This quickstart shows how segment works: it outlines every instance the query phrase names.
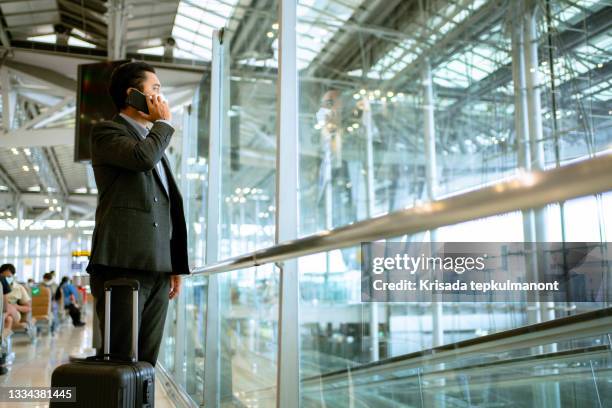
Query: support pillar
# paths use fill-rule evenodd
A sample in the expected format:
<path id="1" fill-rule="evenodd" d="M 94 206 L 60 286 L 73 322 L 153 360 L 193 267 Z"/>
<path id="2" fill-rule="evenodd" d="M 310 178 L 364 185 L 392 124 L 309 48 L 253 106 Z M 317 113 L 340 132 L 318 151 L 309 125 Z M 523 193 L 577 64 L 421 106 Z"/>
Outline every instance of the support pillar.
<path id="1" fill-rule="evenodd" d="M 429 62 L 428 61 L 423 64 L 422 72 L 423 100 L 424 134 L 426 173 L 427 200 L 432 201 L 436 199 L 437 177 L 436 150 L 435 139 L 434 104 L 432 74 Z M 439 301 L 432 302 L 433 337 L 432 346 L 443 345 L 442 305 Z M 436 230 L 430 231 L 430 240 L 432 243 L 436 241 Z"/>
<path id="2" fill-rule="evenodd" d="M 125 0 L 110 0 L 108 10 L 107 52 L 109 60 L 118 60 L 125 59 L 126 53 L 126 45 L 125 47 L 127 28 L 127 9 Z"/>
<path id="3" fill-rule="evenodd" d="M 367 97 L 362 98 L 363 110 L 362 122 L 366 137 L 366 164 L 365 168 L 366 174 L 366 215 L 368 219 L 374 215 L 375 207 L 374 160 L 373 151 L 373 126 L 371 106 Z M 385 303 L 370 302 L 370 360 L 375 361 L 380 359 L 379 351 L 380 347 L 379 342 L 379 315 L 380 309 L 385 309 Z"/>
<path id="4" fill-rule="evenodd" d="M 421 73 L 421 79 L 423 90 L 423 116 L 425 157 L 426 169 L 426 184 L 427 200 L 432 201 L 436 199 L 437 179 L 437 170 L 435 136 L 435 130 L 433 85 L 433 81 L 430 63 L 427 59 L 423 65 Z M 432 294 L 431 312 L 432 318 L 432 348 L 444 344 L 443 309 L 442 298 L 440 294 Z M 445 407 L 445 394 L 443 391 L 432 397 L 435 399 L 428 402 L 433 406 L 437 408 L 441 408 Z M 430 236 L 431 248 L 432 254 L 436 249 L 437 235 L 435 230 L 430 230 Z M 445 379 L 439 379 L 438 385 L 443 388 L 445 384 Z M 444 364 L 436 365 L 436 369 L 444 369 Z"/>
<path id="5" fill-rule="evenodd" d="M 517 166 L 520 171 L 526 172 L 531 171 L 531 152 L 527 95 L 525 59 L 525 43 L 523 14 L 524 6 L 521 1 L 513 11 L 511 26 L 512 52 L 512 69 L 515 103 L 515 132 L 517 151 Z M 536 249 L 535 222 L 534 213 L 532 209 L 522 211 L 525 258 L 525 269 L 528 274 L 527 278 L 532 282 L 537 276 L 537 259 L 535 253 Z M 528 324 L 534 324 L 540 322 L 539 305 L 533 298 L 533 302 L 529 302 L 526 306 L 527 320 Z"/>
<path id="6" fill-rule="evenodd" d="M 209 146 L 208 175 L 207 212 L 206 249 L 206 264 L 212 264 L 218 260 L 218 243 L 220 236 L 219 230 L 220 220 L 221 148 L 222 132 L 225 116 L 223 110 L 224 102 L 222 86 L 226 60 L 224 39 L 222 30 L 213 32 L 211 72 L 210 137 Z M 220 407 L 221 381 L 221 350 L 220 297 L 219 274 L 208 276 L 207 308 L 205 342 L 204 403 L 206 407 Z"/>
<path id="7" fill-rule="evenodd" d="M 279 60 L 277 88 L 277 107 L 276 206 L 276 244 L 297 239 L 299 214 L 298 209 L 298 120 L 299 80 L 297 66 L 297 2 L 293 0 L 280 0 L 278 17 L 280 22 L 279 37 Z M 299 273 L 296 259 L 292 259 L 279 264 L 280 270 L 278 333 L 277 397 L 276 406 L 280 408 L 299 406 L 300 390 L 299 374 L 300 360 L 299 323 Z"/>
<path id="8" fill-rule="evenodd" d="M 545 169 L 544 138 L 543 132 L 541 102 L 541 87 L 538 68 L 537 2 L 533 0 L 527 0 L 523 16 L 525 73 L 527 90 L 526 94 L 529 126 L 529 137 L 531 153 L 531 169 L 540 171 Z M 535 395 L 537 406 L 560 406 L 560 392 L 559 383 L 551 382 L 552 383 L 538 385 Z M 547 207 L 542 207 L 533 210 L 534 214 L 534 224 L 535 242 L 544 243 L 548 241 L 547 230 Z M 541 322 L 555 319 L 554 302 L 539 302 L 540 312 L 539 316 Z M 536 254 L 535 264 L 539 273 L 547 270 L 546 257 L 540 252 Z M 556 343 L 540 348 L 537 352 L 556 352 Z"/>

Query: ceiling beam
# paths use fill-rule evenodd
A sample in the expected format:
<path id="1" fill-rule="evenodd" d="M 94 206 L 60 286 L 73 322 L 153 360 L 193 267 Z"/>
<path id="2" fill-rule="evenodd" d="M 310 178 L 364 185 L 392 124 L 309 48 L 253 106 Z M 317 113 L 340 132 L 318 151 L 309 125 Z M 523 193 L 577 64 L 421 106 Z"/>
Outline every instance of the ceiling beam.
<path id="1" fill-rule="evenodd" d="M 61 93 L 66 95 L 75 96 L 77 87 L 76 81 L 53 70 L 38 66 L 15 61 L 13 60 L 8 60 L 3 64 L 13 71 L 30 78 L 36 81 L 45 83 L 57 90 Z"/>
<path id="2" fill-rule="evenodd" d="M 49 107 L 61 102 L 62 98 L 54 96 L 43 94 L 44 90 L 38 89 L 30 86 L 18 85 L 14 87 L 19 96 L 20 99 L 27 101 L 32 104 L 38 105 L 40 107 Z"/>
<path id="3" fill-rule="evenodd" d="M 16 96 L 12 88 L 9 71 L 4 65 L 0 69 L 0 81 L 2 89 L 2 123 L 4 132 L 8 132 L 11 128 L 16 106 Z M 6 61 L 4 61 L 4 62 L 6 66 Z"/>
<path id="4" fill-rule="evenodd" d="M 4 19 L 1 10 L 0 11 L 0 43 L 6 48 L 10 48 L 11 44 L 10 45 L 10 40 L 7 33 L 7 28 L 4 23 Z"/>
<path id="5" fill-rule="evenodd" d="M 40 214 L 32 220 L 30 222 L 28 225 L 24 225 L 24 229 L 28 229 L 35 225 L 37 222 L 46 220 L 56 214 L 54 211 L 51 211 L 47 209 Z"/>
<path id="6" fill-rule="evenodd" d="M 0 183 L 1 183 L 7 187 L 15 194 L 19 194 L 20 192 L 19 188 L 15 182 L 11 177 L 6 171 L 2 165 L 0 163 Z"/>
<path id="7" fill-rule="evenodd" d="M 60 187 L 63 196 L 67 197 L 70 193 L 67 182 L 65 176 L 53 147 L 43 147 L 43 151 L 45 154 L 57 181 Z"/>
<path id="8" fill-rule="evenodd" d="M 0 135 L 0 148 L 24 147 L 45 146 L 72 145 L 74 144 L 75 131 L 74 128 L 51 128 L 47 129 L 36 129 L 13 131 L 3 135 Z"/>
<path id="9" fill-rule="evenodd" d="M 48 108 L 45 112 L 34 117 L 24 124 L 19 128 L 15 131 L 24 131 L 29 129 L 34 128 L 42 122 L 51 117 L 68 105 L 74 101 L 74 97 L 68 96 L 62 100 L 58 103 Z"/>
<path id="10" fill-rule="evenodd" d="M 12 50 L 21 53 L 47 54 L 72 59 L 77 58 L 81 60 L 88 60 L 95 62 L 106 60 L 106 51 L 102 49 L 71 46 L 59 46 L 55 44 L 42 43 L 30 41 L 13 41 L 13 45 Z M 210 71 L 210 61 L 195 60 L 183 58 L 174 58 L 170 59 L 159 56 L 134 53 L 127 53 L 127 58 L 146 62 L 155 67 L 172 70 L 179 76 L 182 72 L 187 72 L 199 74 Z M 76 90 L 76 80 L 75 85 Z"/>

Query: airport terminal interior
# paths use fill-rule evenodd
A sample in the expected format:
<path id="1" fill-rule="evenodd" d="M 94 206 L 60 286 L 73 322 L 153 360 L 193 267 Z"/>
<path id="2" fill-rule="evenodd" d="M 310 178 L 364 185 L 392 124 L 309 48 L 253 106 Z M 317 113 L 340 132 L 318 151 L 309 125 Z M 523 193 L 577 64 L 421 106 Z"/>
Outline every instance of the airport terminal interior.
<path id="1" fill-rule="evenodd" d="M 473 407 L 602 408 L 612 406 L 612 276 L 607 242 L 612 230 L 612 2 L 608 0 L 0 0 L 0 264 L 14 264 L 12 293 L 21 290 L 17 304 L 29 305 L 2 335 L 0 387 L 51 387 L 51 373 L 58 365 L 93 354 L 101 341 L 86 269 L 92 247 L 98 192 L 90 159 L 89 130 L 98 121 L 109 119 L 106 86 L 111 68 L 124 61 L 143 61 L 154 67 L 171 110 L 175 132 L 165 153 L 183 198 L 191 274 L 183 276 L 180 295 L 170 301 L 156 370 L 155 403 L 156 407 L 249 407 L 312 408 Z M 443 298 L 437 294 L 401 301 L 364 299 L 365 242 L 413 244 L 433 243 L 499 243 L 500 251 L 492 255 L 499 265 L 523 265 L 526 276 L 541 273 L 546 255 L 532 249 L 538 243 L 558 243 L 563 248 L 586 248 L 601 274 L 597 290 L 578 296 Z M 72 285 L 79 323 L 54 293 L 59 285 Z M 43 402 L 10 402 L 2 396 L 0 407 L 49 406 Z"/>

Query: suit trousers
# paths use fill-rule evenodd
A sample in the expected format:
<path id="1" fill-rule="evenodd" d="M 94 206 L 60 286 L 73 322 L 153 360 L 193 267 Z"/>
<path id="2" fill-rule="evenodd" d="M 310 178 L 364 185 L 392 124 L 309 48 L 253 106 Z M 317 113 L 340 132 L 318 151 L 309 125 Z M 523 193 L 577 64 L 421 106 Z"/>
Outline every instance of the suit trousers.
<path id="1" fill-rule="evenodd" d="M 155 366 L 157 359 L 162 339 L 169 299 L 170 275 L 163 273 L 136 271 L 126 271 L 119 273 L 112 271 L 99 270 L 90 274 L 90 283 L 91 291 L 94 297 L 96 311 L 100 325 L 100 332 L 104 338 L 105 304 L 104 283 L 108 280 L 125 278 L 137 280 L 140 284 L 138 300 L 139 304 L 139 323 L 138 360 L 148 362 Z M 110 344 L 110 354 L 126 357 L 130 355 L 132 326 L 132 293 L 130 288 L 124 287 L 113 288 L 111 295 Z M 100 356 L 104 347 L 102 343 L 102 349 L 97 351 Z"/>

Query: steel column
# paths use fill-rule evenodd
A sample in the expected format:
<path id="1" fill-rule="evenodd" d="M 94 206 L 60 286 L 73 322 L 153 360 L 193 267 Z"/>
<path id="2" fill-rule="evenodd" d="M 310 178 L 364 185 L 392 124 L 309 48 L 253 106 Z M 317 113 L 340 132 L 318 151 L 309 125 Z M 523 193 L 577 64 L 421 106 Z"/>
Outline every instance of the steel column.
<path id="1" fill-rule="evenodd" d="M 224 67 L 226 59 L 223 38 L 223 30 L 213 32 L 210 99 L 211 99 L 208 172 L 207 215 L 206 244 L 206 264 L 216 263 L 218 256 L 218 250 L 220 215 L 221 153 L 221 141 L 224 118 L 223 107 L 225 103 L 224 98 L 225 93 L 222 88 Z M 205 347 L 204 403 L 206 407 L 220 407 L 220 370 L 221 366 L 220 355 L 220 292 L 218 275 L 209 276 L 208 282 Z"/>
<path id="2" fill-rule="evenodd" d="M 297 39 L 296 29 L 297 11 L 297 2 L 293 0 L 279 0 L 279 63 L 277 87 L 277 118 L 276 195 L 276 244 L 297 239 L 298 229 L 298 102 Z M 284 261 L 280 266 L 280 287 L 278 335 L 277 398 L 277 407 L 282 408 L 299 406 L 299 283 L 297 258 Z"/>

